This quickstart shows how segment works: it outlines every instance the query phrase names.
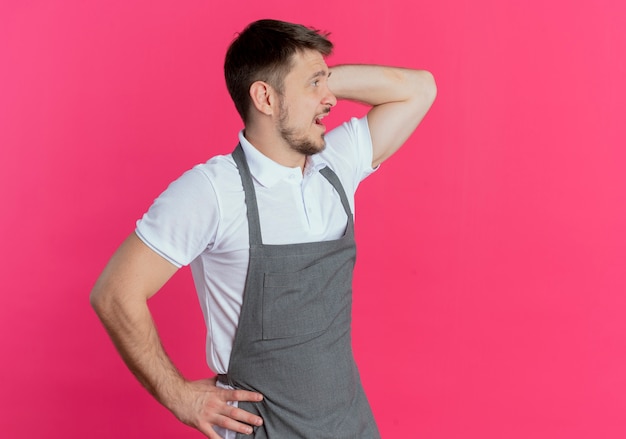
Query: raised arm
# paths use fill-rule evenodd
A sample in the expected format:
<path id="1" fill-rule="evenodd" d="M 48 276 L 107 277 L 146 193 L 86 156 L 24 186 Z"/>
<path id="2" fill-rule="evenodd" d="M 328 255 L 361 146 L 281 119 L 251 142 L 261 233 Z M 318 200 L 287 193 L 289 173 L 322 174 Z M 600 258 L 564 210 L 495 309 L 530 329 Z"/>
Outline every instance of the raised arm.
<path id="1" fill-rule="evenodd" d="M 374 65 L 340 65 L 330 68 L 331 74 L 328 81 L 329 88 L 338 99 L 346 99 L 360 102 L 373 106 L 367 115 L 373 146 L 373 167 L 377 166 L 396 152 L 408 138 L 421 121 L 431 106 L 436 96 L 436 86 L 432 74 L 427 71 Z"/>
<path id="2" fill-rule="evenodd" d="M 247 434 L 252 432 L 250 425 L 260 425 L 261 418 L 228 405 L 226 401 L 258 401 L 262 399 L 261 394 L 239 390 L 227 390 L 216 387 L 215 379 L 189 381 L 184 378 L 171 361 L 164 350 L 146 302 L 167 282 L 178 269 L 148 247 L 133 233 L 122 244 L 108 263 L 93 289 L 90 296 L 91 303 L 128 367 L 149 392 L 181 421 L 197 429 L 212 439 L 220 439 L 212 426 L 218 426 Z"/>

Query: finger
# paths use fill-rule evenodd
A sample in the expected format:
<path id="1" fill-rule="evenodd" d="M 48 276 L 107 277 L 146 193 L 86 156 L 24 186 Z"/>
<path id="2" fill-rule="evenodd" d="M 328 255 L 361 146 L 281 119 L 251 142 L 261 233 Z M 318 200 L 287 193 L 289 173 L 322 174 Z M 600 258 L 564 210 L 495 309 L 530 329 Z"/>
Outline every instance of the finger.
<path id="1" fill-rule="evenodd" d="M 235 390 L 223 389 L 222 395 L 226 401 L 237 401 L 258 402 L 263 399 L 263 395 L 257 392 L 253 392 L 239 389 Z"/>
<path id="2" fill-rule="evenodd" d="M 259 416 L 237 407 L 229 406 L 229 410 L 225 414 L 226 417 L 235 421 L 239 421 L 246 424 L 250 425 L 259 426 L 263 424 L 263 419 Z"/>
<path id="3" fill-rule="evenodd" d="M 253 434 L 253 427 L 246 423 L 240 422 L 236 420 L 231 417 L 225 416 L 220 416 L 216 425 L 223 428 L 240 433 L 247 434 Z M 262 425 L 260 424 L 254 424 L 257 425 Z"/>

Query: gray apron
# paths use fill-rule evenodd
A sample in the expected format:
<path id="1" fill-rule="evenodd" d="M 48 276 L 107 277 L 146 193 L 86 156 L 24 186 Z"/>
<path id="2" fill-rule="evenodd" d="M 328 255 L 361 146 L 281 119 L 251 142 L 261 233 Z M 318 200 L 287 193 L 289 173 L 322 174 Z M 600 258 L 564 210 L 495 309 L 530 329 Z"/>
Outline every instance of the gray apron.
<path id="1" fill-rule="evenodd" d="M 238 406 L 263 418 L 264 426 L 255 428 L 254 437 L 260 439 L 379 439 L 380 435 L 362 387 L 352 351 L 351 334 L 352 276 L 356 255 L 353 218 L 347 198 L 337 175 L 327 167 L 320 171 L 338 193 L 348 218 L 345 235 L 337 240 L 283 245 L 263 245 L 255 191 L 244 153 L 239 145 L 232 154 L 240 173 L 246 200 L 250 245 L 250 258 L 240 317 L 231 355 L 228 374 L 219 378 L 233 387 L 262 393 L 265 399 L 258 403 L 240 402 Z M 237 434 L 242 439 L 250 436 Z"/>

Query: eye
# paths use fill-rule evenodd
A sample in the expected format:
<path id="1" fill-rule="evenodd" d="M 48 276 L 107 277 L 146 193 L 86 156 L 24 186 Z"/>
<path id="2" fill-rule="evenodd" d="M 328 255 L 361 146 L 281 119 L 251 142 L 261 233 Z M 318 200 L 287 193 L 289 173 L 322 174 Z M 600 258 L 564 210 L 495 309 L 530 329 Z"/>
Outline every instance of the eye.
<path id="1" fill-rule="evenodd" d="M 320 81 L 321 80 L 317 79 L 313 81 L 312 80 L 312 84 L 314 87 L 318 87 L 320 82 Z"/>

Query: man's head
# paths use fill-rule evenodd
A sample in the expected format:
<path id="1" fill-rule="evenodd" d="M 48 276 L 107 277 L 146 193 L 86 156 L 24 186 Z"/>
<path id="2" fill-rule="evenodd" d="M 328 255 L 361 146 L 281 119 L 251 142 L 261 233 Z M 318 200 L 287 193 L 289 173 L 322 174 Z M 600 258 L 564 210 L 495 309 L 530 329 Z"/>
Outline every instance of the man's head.
<path id="1" fill-rule="evenodd" d="M 328 34 L 322 35 L 317 31 L 300 25 L 274 20 L 265 19 L 254 22 L 245 28 L 231 44 L 227 52 L 224 66 L 227 88 L 243 121 L 247 122 L 251 105 L 250 90 L 251 85 L 257 81 L 263 81 L 272 86 L 278 93 L 282 93 L 284 79 L 291 69 L 294 55 L 311 50 L 316 51 L 325 56 L 331 55 L 333 44 L 326 38 Z"/>

